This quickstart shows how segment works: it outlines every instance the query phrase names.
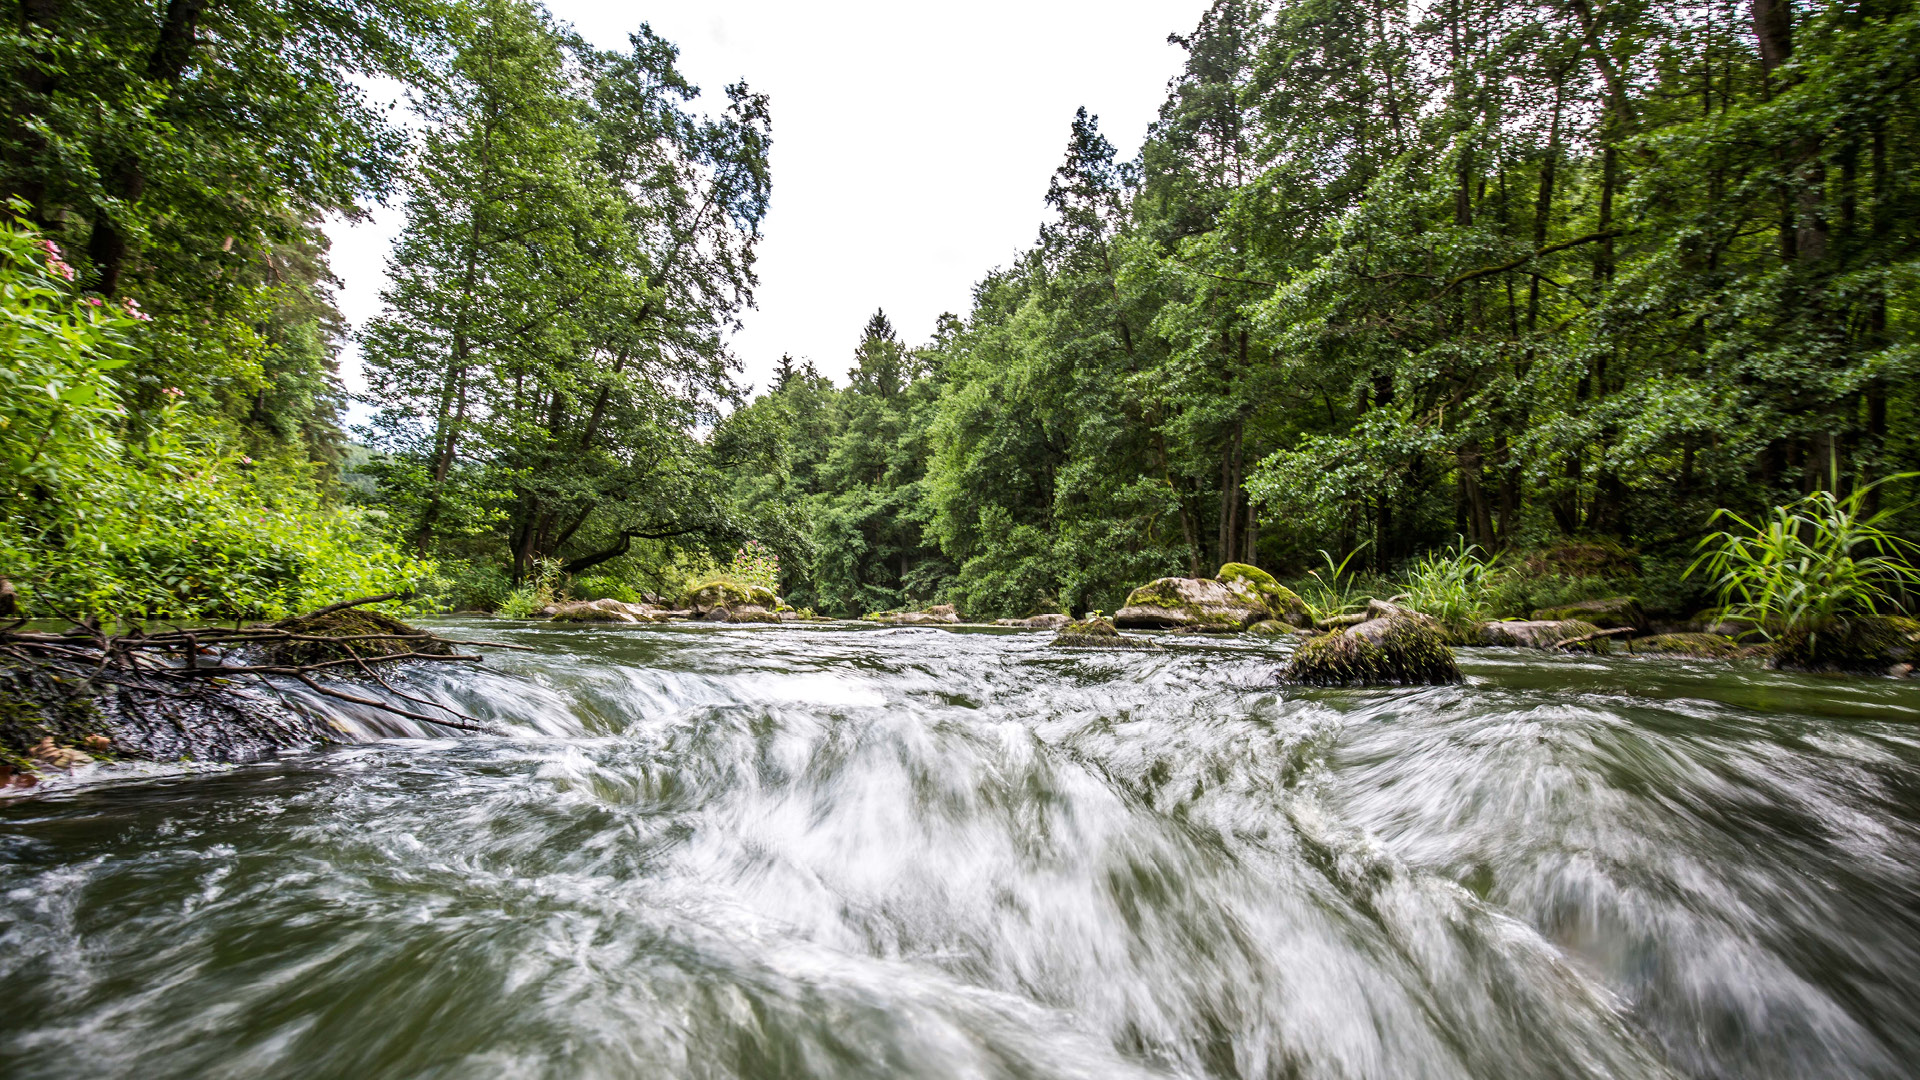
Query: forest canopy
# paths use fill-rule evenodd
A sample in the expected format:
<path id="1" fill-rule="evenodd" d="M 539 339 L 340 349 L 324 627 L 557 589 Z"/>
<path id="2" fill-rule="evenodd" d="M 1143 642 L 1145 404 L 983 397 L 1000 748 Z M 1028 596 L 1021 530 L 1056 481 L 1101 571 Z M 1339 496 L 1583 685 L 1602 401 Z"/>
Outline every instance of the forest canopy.
<path id="1" fill-rule="evenodd" d="M 846 358 L 786 359 L 756 396 L 727 343 L 758 287 L 753 263 L 769 201 L 773 104 L 741 82 L 706 96 L 677 71 L 677 50 L 641 23 L 618 49 L 598 48 L 526 0 L 148 0 L 21 0 L 0 41 L 9 75 L 0 174 L 9 209 L 0 279 L 11 322 L 0 418 L 5 467 L 0 574 L 45 611 L 256 617 L 354 587 L 415 589 L 425 605 L 522 611 L 556 591 L 630 599 L 718 571 L 736 550 L 773 551 L 786 602 L 840 615 L 946 601 L 977 617 L 1114 608 L 1141 581 L 1244 561 L 1289 577 L 1337 560 L 1389 576 L 1444 548 L 1596 578 L 1633 578 L 1656 605 L 1691 610 L 1709 599 L 1681 576 L 1717 509 L 1754 517 L 1819 490 L 1900 506 L 1901 483 L 1867 486 L 1920 466 L 1915 338 L 1919 12 L 1912 5 L 1464 0 L 1397 6 L 1366 0 L 1221 1 L 1177 41 L 1188 57 L 1136 155 L 1122 157 L 1087 110 L 1061 119 L 1066 142 L 1034 244 L 979 280 L 965 313 L 904 329 L 876 310 Z M 324 226 L 383 202 L 405 210 L 380 317 L 358 330 L 371 422 L 347 432 L 337 363 L 348 332 L 333 305 Z M 403 87 L 404 109 L 368 97 L 374 84 Z"/>

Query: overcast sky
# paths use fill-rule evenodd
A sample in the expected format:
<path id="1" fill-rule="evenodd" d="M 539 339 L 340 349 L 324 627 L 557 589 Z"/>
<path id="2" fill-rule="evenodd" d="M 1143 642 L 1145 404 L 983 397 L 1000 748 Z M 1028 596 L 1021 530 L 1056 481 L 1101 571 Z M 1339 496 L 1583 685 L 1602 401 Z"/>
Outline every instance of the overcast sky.
<path id="1" fill-rule="evenodd" d="M 1185 54 L 1166 37 L 1190 30 L 1208 5 L 1200 0 L 1163 0 L 1157 3 L 1074 0 L 990 0 L 968 3 L 681 2 L 657 7 L 590 0 L 548 0 L 551 11 L 599 47 L 619 47 L 642 20 L 680 47 L 680 70 L 705 91 L 698 105 L 723 108 L 725 84 L 740 79 L 771 97 L 773 195 L 759 250 L 757 303 L 732 341 L 745 381 L 763 389 L 780 354 L 790 352 L 843 384 L 861 328 L 875 308 L 884 308 L 909 344 L 926 341 L 940 312 L 967 313 L 972 283 L 1031 243 L 1046 212 L 1043 199 L 1049 177 L 1064 153 L 1074 109 L 1087 106 L 1125 158 L 1135 152 Z M 387 251 L 404 218 L 399 206 L 379 210 L 371 224 L 332 227 L 334 272 L 344 281 L 339 306 L 356 328 L 378 311 Z M 351 356 L 344 372 L 350 390 L 361 384 Z"/>

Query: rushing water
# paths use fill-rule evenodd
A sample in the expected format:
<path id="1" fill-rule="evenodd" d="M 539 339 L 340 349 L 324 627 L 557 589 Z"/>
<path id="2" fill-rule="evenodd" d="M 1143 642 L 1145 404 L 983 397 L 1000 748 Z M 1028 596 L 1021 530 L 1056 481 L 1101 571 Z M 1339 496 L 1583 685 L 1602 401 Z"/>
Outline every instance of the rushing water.
<path id="1" fill-rule="evenodd" d="M 1920 686 L 1888 680 L 1822 680 L 1676 661 L 1468 652 L 1465 687 L 1363 691 L 1282 690 L 1269 684 L 1281 647 L 1250 640 L 1170 640 L 1164 652 L 1066 652 L 1037 634 L 833 627 L 521 628 L 487 627 L 538 649 L 492 659 L 486 673 L 413 672 L 413 688 L 502 724 L 505 737 L 393 738 L 241 768 L 94 782 L 0 806 L 0 1074 L 17 1077 L 1235 1077 L 1239 1078 L 1894 1077 L 1920 1075 Z"/>

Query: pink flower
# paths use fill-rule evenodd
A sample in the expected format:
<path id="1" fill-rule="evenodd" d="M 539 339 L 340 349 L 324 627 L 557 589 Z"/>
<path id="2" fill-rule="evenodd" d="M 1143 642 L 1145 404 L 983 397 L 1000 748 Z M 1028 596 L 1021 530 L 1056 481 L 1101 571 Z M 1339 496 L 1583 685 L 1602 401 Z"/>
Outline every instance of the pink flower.
<path id="1" fill-rule="evenodd" d="M 161 390 L 162 395 L 175 398 L 184 396 L 184 392 L 176 387 L 166 387 Z"/>
<path id="2" fill-rule="evenodd" d="M 251 465 L 255 462 L 248 456 L 242 455 L 239 460 L 243 465 Z"/>
<path id="3" fill-rule="evenodd" d="M 90 296 L 84 299 L 88 305 L 98 308 L 104 306 L 103 300 L 96 296 Z"/>
<path id="4" fill-rule="evenodd" d="M 58 245 L 48 239 L 43 239 L 38 242 L 38 246 L 48 255 L 56 261 L 62 257 L 62 252 Z"/>
<path id="5" fill-rule="evenodd" d="M 48 265 L 51 271 L 69 282 L 74 280 L 75 273 L 71 266 L 56 257 L 50 257 Z"/>

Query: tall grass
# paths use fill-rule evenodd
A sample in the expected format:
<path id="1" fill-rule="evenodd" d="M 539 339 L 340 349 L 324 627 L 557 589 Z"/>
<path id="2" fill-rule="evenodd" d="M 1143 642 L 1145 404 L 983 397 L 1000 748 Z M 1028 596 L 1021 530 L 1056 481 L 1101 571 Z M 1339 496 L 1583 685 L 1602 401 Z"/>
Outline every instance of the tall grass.
<path id="1" fill-rule="evenodd" d="M 1396 600 L 1407 608 L 1430 616 L 1450 626 L 1462 626 L 1482 620 L 1491 614 L 1500 585 L 1498 558 L 1484 557 L 1479 549 L 1462 541 L 1450 552 L 1429 554 L 1413 565 Z"/>
<path id="2" fill-rule="evenodd" d="M 1327 550 L 1319 549 L 1324 568 L 1309 571 L 1305 579 L 1299 582 L 1296 591 L 1306 605 L 1309 616 L 1317 623 L 1362 608 L 1371 597 L 1372 592 L 1355 572 L 1348 570 L 1352 560 L 1368 545 L 1362 544 L 1336 563 Z"/>
<path id="3" fill-rule="evenodd" d="M 1845 497 L 1819 490 L 1752 522 L 1727 509 L 1717 510 L 1708 523 L 1725 522 L 1731 525 L 1703 538 L 1687 575 L 1705 571 L 1727 617 L 1748 623 L 1768 638 L 1826 627 L 1850 617 L 1884 614 L 1899 607 L 1920 584 L 1920 571 L 1912 560 L 1920 546 L 1888 530 L 1887 523 L 1905 506 L 1866 513 L 1868 493 L 1883 483 L 1916 477 L 1919 473 L 1904 473 L 1859 487 Z"/>

